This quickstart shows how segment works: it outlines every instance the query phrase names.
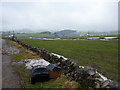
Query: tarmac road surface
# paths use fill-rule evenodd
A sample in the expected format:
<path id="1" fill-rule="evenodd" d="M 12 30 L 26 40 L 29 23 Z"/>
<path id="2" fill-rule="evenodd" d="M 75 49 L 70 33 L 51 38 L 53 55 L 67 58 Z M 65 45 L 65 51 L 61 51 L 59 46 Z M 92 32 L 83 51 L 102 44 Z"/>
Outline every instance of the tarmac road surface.
<path id="1" fill-rule="evenodd" d="M 2 40 L 0 36 L 0 89 L 2 89 Z"/>
<path id="2" fill-rule="evenodd" d="M 20 84 L 19 83 L 20 79 L 19 75 L 15 72 L 13 70 L 11 63 L 10 56 L 5 53 L 3 54 L 2 55 L 2 88 L 20 88 Z M 9 45 L 6 45 L 6 41 L 4 40 L 2 40 L 2 48 L 3 50 L 7 48 L 6 47 Z"/>

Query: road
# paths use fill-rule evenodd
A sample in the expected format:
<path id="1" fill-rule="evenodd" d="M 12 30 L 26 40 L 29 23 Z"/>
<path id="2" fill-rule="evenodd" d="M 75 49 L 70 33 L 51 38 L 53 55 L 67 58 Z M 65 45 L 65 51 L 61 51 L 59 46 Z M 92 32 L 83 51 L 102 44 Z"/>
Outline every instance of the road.
<path id="1" fill-rule="evenodd" d="M 11 64 L 12 63 L 10 59 L 10 57 L 11 56 L 7 55 L 7 52 L 10 52 L 7 50 L 7 51 L 6 53 L 2 53 L 2 88 L 20 88 L 20 84 L 19 83 L 20 79 L 19 75 L 15 72 L 14 71 Z M 6 41 L 4 40 L 2 40 L 2 49 L 4 50 L 5 48 L 5 51 L 8 46 L 7 44 L 6 46 Z M 12 51 L 13 46 L 11 49 Z"/>
<path id="2" fill-rule="evenodd" d="M 2 40 L 0 36 L 0 89 L 2 89 Z"/>

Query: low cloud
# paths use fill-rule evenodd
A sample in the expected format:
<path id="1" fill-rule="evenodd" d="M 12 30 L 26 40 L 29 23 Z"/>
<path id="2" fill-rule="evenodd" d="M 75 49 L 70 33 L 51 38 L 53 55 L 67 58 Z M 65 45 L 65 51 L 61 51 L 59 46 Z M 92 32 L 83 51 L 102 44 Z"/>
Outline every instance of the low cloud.
<path id="1" fill-rule="evenodd" d="M 42 30 L 40 29 L 46 30 L 50 30 L 54 31 L 64 29 L 72 29 L 85 31 L 90 30 L 94 31 L 94 30 L 98 31 L 107 30 L 105 31 L 113 30 L 117 30 L 118 24 L 118 9 L 117 2 L 104 2 L 101 1 L 97 2 L 74 2 L 32 2 L 3 2 L 2 5 L 2 24 L 3 30 L 17 30 L 25 28 L 33 30 Z"/>

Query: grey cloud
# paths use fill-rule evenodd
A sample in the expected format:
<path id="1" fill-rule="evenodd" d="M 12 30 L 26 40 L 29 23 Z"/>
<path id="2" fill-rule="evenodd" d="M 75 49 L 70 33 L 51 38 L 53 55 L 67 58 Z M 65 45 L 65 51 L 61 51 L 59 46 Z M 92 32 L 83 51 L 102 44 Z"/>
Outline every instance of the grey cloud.
<path id="1" fill-rule="evenodd" d="M 15 2 L 12 2 L 8 3 L 3 3 L 2 6 L 2 21 L 3 29 L 6 30 L 11 30 L 12 28 L 17 29 L 21 29 L 26 28 L 35 30 L 37 29 L 54 30 L 67 29 L 65 28 L 80 30 L 108 30 L 106 31 L 113 30 L 117 30 L 118 25 L 117 24 L 118 20 L 117 15 L 118 15 L 117 8 L 117 3 L 115 2 L 93 2 L 89 3 L 81 2 L 80 3 L 74 2 L 65 2 L 59 3 L 61 2 L 51 3 L 27 3 L 23 2 L 19 3 L 20 2 L 13 3 Z"/>

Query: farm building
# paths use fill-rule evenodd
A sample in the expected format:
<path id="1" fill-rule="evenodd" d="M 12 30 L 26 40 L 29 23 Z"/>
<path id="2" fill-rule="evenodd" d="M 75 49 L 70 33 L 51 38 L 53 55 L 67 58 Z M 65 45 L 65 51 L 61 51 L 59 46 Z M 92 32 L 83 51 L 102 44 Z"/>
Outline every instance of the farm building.
<path id="1" fill-rule="evenodd" d="M 118 37 L 103 37 L 107 40 L 111 40 L 118 39 Z"/>

